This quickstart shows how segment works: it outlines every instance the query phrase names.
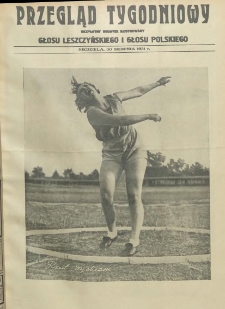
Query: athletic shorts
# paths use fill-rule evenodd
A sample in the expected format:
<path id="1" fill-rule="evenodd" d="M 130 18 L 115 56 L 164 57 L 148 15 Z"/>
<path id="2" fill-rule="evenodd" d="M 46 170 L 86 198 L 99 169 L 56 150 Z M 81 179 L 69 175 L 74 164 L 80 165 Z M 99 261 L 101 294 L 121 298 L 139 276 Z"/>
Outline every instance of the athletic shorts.
<path id="1" fill-rule="evenodd" d="M 116 151 L 107 152 L 105 151 L 102 152 L 102 161 L 113 161 L 118 163 L 124 168 L 128 162 L 139 159 L 146 159 L 147 161 L 147 152 L 145 149 L 141 148 L 135 148 L 137 149 L 132 149 L 130 152 L 129 150 L 124 152 Z"/>

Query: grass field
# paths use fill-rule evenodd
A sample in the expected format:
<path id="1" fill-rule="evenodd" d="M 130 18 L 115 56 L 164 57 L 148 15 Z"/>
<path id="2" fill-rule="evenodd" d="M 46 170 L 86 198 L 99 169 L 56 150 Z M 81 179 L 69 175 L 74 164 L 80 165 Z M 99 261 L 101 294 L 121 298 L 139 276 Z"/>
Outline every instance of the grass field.
<path id="1" fill-rule="evenodd" d="M 27 279 L 58 279 L 92 281 L 139 280 L 210 280 L 210 263 L 206 262 L 178 264 L 140 265 L 134 265 L 87 263 L 78 262 L 42 256 L 27 252 Z M 26 184 L 26 230 L 64 229 L 82 227 L 105 227 L 105 221 L 100 204 L 98 187 L 72 187 L 49 185 L 40 185 Z M 146 187 L 143 191 L 143 199 L 145 210 L 144 226 L 159 227 L 175 227 L 210 230 L 209 187 Z M 203 234 L 173 231 L 141 231 L 141 249 L 137 256 L 166 256 L 197 255 L 210 253 L 210 234 Z M 101 251 L 98 247 L 104 232 L 87 232 L 50 235 L 31 235 L 27 237 L 27 245 L 40 248 L 79 255 L 118 256 L 129 238 L 129 231 L 120 231 L 119 241 L 107 250 Z M 130 226 L 129 214 L 125 189 L 121 188 L 116 191 L 115 202 L 117 213 L 117 226 Z"/>

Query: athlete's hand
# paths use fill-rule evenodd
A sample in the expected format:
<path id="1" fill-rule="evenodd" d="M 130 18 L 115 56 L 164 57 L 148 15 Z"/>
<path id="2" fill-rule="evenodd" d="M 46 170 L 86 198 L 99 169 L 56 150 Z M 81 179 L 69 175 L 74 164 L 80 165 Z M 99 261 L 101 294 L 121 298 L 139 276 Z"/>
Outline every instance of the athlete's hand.
<path id="1" fill-rule="evenodd" d="M 156 122 L 160 122 L 161 121 L 161 117 L 157 114 L 150 114 L 150 118 L 148 119 L 155 121 Z"/>
<path id="2" fill-rule="evenodd" d="M 159 81 L 156 81 L 160 83 L 160 85 L 164 85 L 164 86 L 168 83 L 170 82 L 170 78 L 172 77 L 168 76 L 167 77 L 163 77 L 158 80 Z"/>

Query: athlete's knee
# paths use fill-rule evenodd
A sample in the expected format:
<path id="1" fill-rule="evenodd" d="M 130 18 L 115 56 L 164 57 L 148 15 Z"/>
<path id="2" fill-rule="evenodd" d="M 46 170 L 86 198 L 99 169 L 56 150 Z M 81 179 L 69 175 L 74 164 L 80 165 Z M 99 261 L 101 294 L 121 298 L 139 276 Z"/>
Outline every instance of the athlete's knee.
<path id="1" fill-rule="evenodd" d="M 141 193 L 137 192 L 132 192 L 134 193 L 129 193 L 127 194 L 128 198 L 129 205 L 138 205 L 142 206 L 142 202 Z"/>
<path id="2" fill-rule="evenodd" d="M 110 205 L 113 204 L 113 196 L 109 190 L 105 189 L 101 189 L 101 198 L 102 204 L 106 205 Z"/>

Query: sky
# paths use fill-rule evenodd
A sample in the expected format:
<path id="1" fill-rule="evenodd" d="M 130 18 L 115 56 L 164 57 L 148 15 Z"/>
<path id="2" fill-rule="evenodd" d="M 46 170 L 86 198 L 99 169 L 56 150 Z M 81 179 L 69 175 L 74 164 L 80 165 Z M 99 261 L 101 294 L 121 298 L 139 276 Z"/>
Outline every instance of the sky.
<path id="1" fill-rule="evenodd" d="M 111 94 L 115 92 L 128 90 L 143 85 L 156 82 L 161 76 L 171 76 L 171 81 L 166 87 L 162 86 L 151 91 L 142 97 L 123 102 L 125 111 L 129 114 L 159 114 L 162 118 L 162 122 L 147 121 L 134 125 L 141 135 L 147 149 L 152 152 L 162 152 L 166 157 L 166 163 L 171 158 L 175 159 L 182 158 L 189 164 L 199 162 L 205 166 L 209 167 L 209 121 L 208 74 L 207 68 L 168 68 L 158 69 L 154 68 L 128 69 L 123 68 L 113 69 L 81 69 L 24 69 L 25 132 L 25 168 L 30 174 L 34 166 L 41 166 L 48 177 L 56 170 L 61 174 L 67 168 L 72 168 L 75 173 L 89 173 L 95 169 L 99 169 L 101 162 L 101 152 L 102 144 L 95 137 L 95 132 L 88 122 L 85 114 L 78 111 L 74 103 L 75 95 L 71 94 L 71 75 L 75 76 L 78 82 L 90 82 L 100 89 L 102 95 Z"/>

